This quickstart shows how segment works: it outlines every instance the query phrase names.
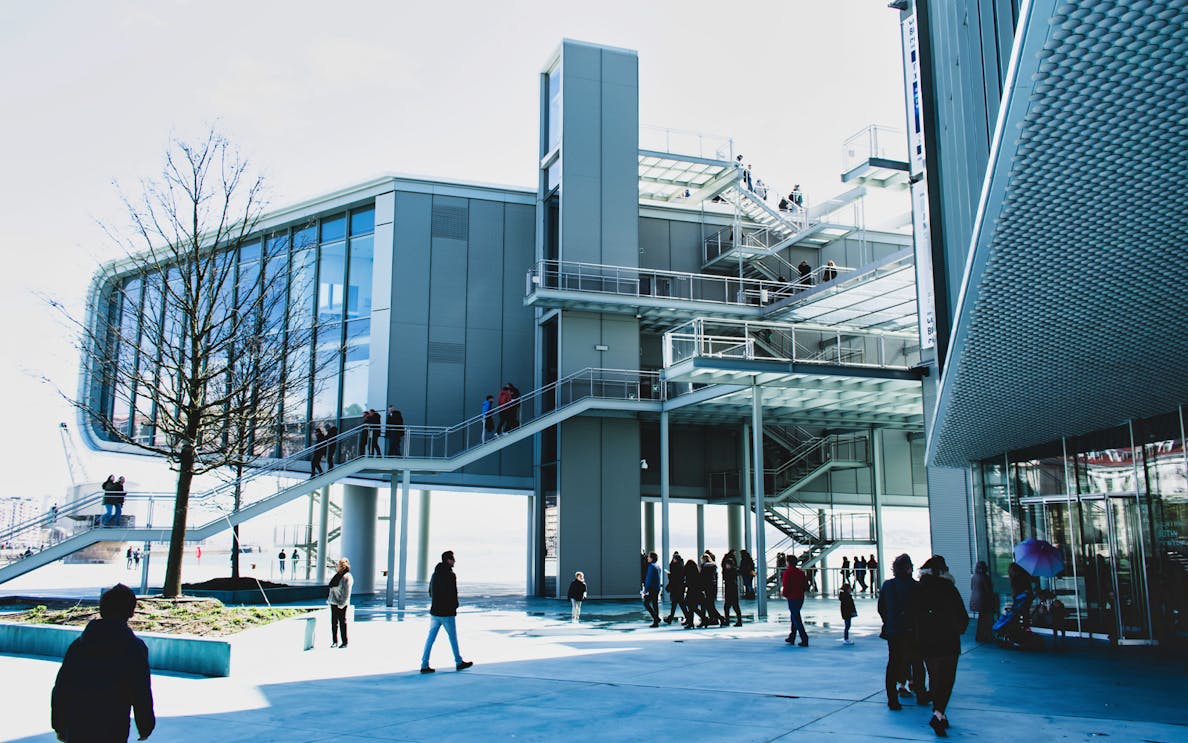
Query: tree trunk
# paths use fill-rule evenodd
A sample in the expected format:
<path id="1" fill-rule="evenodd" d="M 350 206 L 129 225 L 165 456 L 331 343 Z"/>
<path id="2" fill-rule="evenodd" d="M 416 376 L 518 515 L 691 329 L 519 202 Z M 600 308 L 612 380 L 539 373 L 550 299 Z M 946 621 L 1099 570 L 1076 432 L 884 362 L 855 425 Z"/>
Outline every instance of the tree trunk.
<path id="1" fill-rule="evenodd" d="M 173 520 L 163 592 L 164 598 L 175 598 L 181 594 L 181 566 L 185 543 L 188 502 L 193 475 L 194 451 L 190 443 L 185 443 L 181 449 Z"/>
<path id="2" fill-rule="evenodd" d="M 239 567 L 240 544 L 239 537 L 239 524 L 235 523 L 232 528 L 231 565 L 231 578 L 238 578 L 240 577 Z M 236 480 L 234 492 L 234 499 L 233 512 L 237 513 L 240 509 L 241 505 L 241 488 L 243 472 L 243 464 L 240 462 L 236 464 Z"/>

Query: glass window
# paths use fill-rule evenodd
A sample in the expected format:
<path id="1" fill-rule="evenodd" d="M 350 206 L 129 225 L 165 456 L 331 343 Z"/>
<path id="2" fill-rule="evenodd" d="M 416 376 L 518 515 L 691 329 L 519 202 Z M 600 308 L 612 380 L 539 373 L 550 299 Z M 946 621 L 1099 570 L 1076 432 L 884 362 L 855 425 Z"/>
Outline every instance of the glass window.
<path id="1" fill-rule="evenodd" d="M 347 315 L 348 319 L 370 316 L 372 298 L 373 236 L 353 238 L 350 243 L 349 285 L 347 292 Z"/>
<path id="2" fill-rule="evenodd" d="M 256 261 L 260 259 L 261 246 L 259 241 L 252 241 L 241 246 L 239 251 L 241 264 L 248 262 Z"/>
<path id="3" fill-rule="evenodd" d="M 290 327 L 309 328 L 313 326 L 313 306 L 315 266 L 315 250 L 308 249 L 294 252 L 290 289 Z"/>
<path id="4" fill-rule="evenodd" d="M 347 323 L 347 337 L 344 357 L 342 411 L 343 418 L 358 417 L 367 409 L 368 376 L 370 353 L 370 319 L 362 319 Z"/>
<path id="5" fill-rule="evenodd" d="M 116 334 L 114 354 L 117 361 L 117 371 L 115 379 L 112 419 L 113 426 L 127 435 L 133 435 L 131 428 L 133 389 L 131 383 L 136 374 L 136 361 L 139 342 L 139 324 L 141 304 L 141 279 L 132 278 L 125 281 L 122 292 L 120 319 Z"/>
<path id="6" fill-rule="evenodd" d="M 295 251 L 313 247 L 316 243 L 316 231 L 314 225 L 309 225 L 294 231 L 293 240 L 293 248 Z"/>
<path id="7" fill-rule="evenodd" d="M 320 252 L 319 277 L 317 307 L 317 324 L 340 321 L 342 317 L 344 300 L 345 264 L 346 243 L 341 242 L 322 245 Z"/>
<path id="8" fill-rule="evenodd" d="M 560 64 L 548 72 L 548 115 L 547 124 L 548 130 L 547 149 L 551 150 L 559 144 L 561 137 L 561 73 Z"/>
<path id="9" fill-rule="evenodd" d="M 358 210 L 351 213 L 350 232 L 352 236 L 374 232 L 375 213 L 373 208 L 364 210 Z"/>
<path id="10" fill-rule="evenodd" d="M 290 456 L 306 447 L 308 427 L 307 416 L 307 407 L 309 396 L 310 349 L 308 345 L 302 344 L 289 349 L 287 356 L 286 388 L 283 404 L 283 431 L 282 456 Z"/>
<path id="11" fill-rule="evenodd" d="M 341 323 L 332 323 L 318 326 L 316 344 L 317 353 L 314 372 L 312 417 L 315 422 L 335 419 L 338 411 L 338 397 L 341 337 L 342 327 Z"/>
<path id="12" fill-rule="evenodd" d="M 343 239 L 345 237 L 346 221 L 344 216 L 339 216 L 323 220 L 321 224 L 321 229 L 320 242 L 325 243 Z"/>
<path id="13" fill-rule="evenodd" d="M 269 239 L 262 290 L 263 295 L 262 309 L 265 314 L 264 326 L 266 330 L 273 331 L 284 327 L 289 286 L 288 275 L 288 235 Z"/>
<path id="14" fill-rule="evenodd" d="M 560 158 L 557 158 L 548 165 L 546 173 L 546 191 L 550 191 L 559 185 L 560 171 Z"/>

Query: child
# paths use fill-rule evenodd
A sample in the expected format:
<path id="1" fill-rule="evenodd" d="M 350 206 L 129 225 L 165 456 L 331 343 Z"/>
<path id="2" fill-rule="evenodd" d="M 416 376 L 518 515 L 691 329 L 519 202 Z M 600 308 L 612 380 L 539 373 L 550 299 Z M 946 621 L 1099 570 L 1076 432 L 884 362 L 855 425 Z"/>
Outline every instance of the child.
<path id="1" fill-rule="evenodd" d="M 580 571 L 575 572 L 575 578 L 571 583 L 568 590 L 568 597 L 571 602 L 571 617 L 573 622 L 580 621 L 581 605 L 586 595 L 587 587 L 584 578 L 584 574 Z"/>
<path id="2" fill-rule="evenodd" d="M 849 639 L 849 634 L 852 618 L 857 616 L 856 607 L 851 592 L 851 588 L 848 582 L 843 582 L 839 591 L 838 597 L 840 604 L 841 615 L 844 621 L 844 631 L 842 643 L 852 645 L 853 641 Z"/>

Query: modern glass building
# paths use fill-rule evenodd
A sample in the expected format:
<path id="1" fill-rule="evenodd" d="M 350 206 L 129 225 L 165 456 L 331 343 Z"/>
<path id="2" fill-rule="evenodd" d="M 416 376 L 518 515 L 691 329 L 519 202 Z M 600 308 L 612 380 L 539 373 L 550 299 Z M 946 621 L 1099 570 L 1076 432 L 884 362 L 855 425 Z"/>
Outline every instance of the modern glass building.
<path id="1" fill-rule="evenodd" d="M 929 215 L 927 233 L 917 232 L 917 265 L 930 261 L 936 312 L 936 382 L 926 404 L 929 477 L 946 480 L 949 492 L 930 491 L 934 545 L 989 562 L 1003 596 L 1014 544 L 1033 536 L 1060 547 L 1066 569 L 1043 582 L 1069 607 L 1069 629 L 1118 642 L 1161 642 L 1184 636 L 1188 547 L 1183 368 L 1188 348 L 1175 314 L 1184 278 L 1183 237 L 1186 219 L 1177 171 L 1188 141 L 1182 123 L 1188 113 L 1188 3 L 1046 0 L 948 3 L 919 0 L 901 5 L 917 212 Z"/>
<path id="2" fill-rule="evenodd" d="M 288 289 L 274 310 L 283 314 L 292 367 L 312 373 L 283 376 L 282 429 L 245 480 L 243 508 L 214 514 L 203 505 L 225 502 L 235 484 L 196 496 L 189 537 L 198 540 L 299 498 L 315 498 L 321 513 L 311 544 L 325 552 L 336 531 L 329 503 L 341 504 L 341 537 L 332 552 L 350 555 L 358 591 L 372 590 L 385 556 L 389 594 L 404 584 L 409 490 L 474 491 L 528 499 L 526 586 L 530 593 L 556 596 L 576 569 L 585 572 L 593 596 L 637 595 L 640 549 L 670 552 L 669 505 L 697 504 L 699 517 L 725 519 L 731 548 L 748 547 L 759 560 L 760 581 L 773 580 L 777 552 L 794 552 L 822 571 L 825 591 L 836 588 L 840 554 L 882 554 L 882 507 L 925 507 L 922 354 L 911 226 L 877 230 L 864 225 L 860 203 L 872 188 L 907 194 L 908 174 L 902 135 L 871 127 L 842 144 L 839 194 L 780 199 L 794 184 L 777 184 L 765 195 L 752 183 L 730 138 L 639 125 L 638 58 L 632 51 L 566 40 L 540 71 L 540 140 L 537 188 L 523 189 L 393 176 L 361 184 L 267 215 L 251 238 L 225 257 L 238 273 L 237 292 L 252 292 L 257 275 L 283 271 Z M 99 271 L 89 304 L 93 315 L 123 328 L 106 354 L 132 354 L 146 384 L 155 383 L 169 343 L 169 317 L 141 321 L 170 270 L 145 277 L 123 263 Z M 126 438 L 152 440 L 162 414 L 94 368 L 84 370 L 82 388 L 102 413 L 84 421 L 92 447 L 127 452 Z M 404 414 L 402 449 L 362 447 L 357 427 L 363 410 L 392 404 Z M 86 528 L 17 570 L 28 570 L 101 538 L 164 539 L 167 531 L 141 520 L 98 534 Z M 340 429 L 335 469 L 310 477 L 311 426 L 329 421 Z M 482 402 L 510 381 L 522 394 L 483 418 Z M 377 533 L 386 499 L 389 533 L 386 556 Z M 70 505 L 82 516 L 96 499 Z"/>

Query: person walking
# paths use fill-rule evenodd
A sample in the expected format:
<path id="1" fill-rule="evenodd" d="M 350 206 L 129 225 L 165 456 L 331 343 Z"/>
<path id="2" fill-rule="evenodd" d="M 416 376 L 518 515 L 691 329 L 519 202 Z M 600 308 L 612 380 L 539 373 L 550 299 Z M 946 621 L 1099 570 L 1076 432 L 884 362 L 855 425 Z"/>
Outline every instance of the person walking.
<path id="1" fill-rule="evenodd" d="M 739 601 L 739 573 L 737 563 L 733 550 L 728 550 L 724 555 L 721 562 L 724 594 L 723 626 L 729 625 L 730 621 L 731 609 L 733 609 L 737 620 L 733 626 L 742 626 L 742 616 Z"/>
<path id="2" fill-rule="evenodd" d="M 960 637 L 967 629 L 969 620 L 959 593 L 949 575 L 945 559 L 939 555 L 934 555 L 922 565 L 917 595 L 916 612 L 918 648 L 928 672 L 933 713 L 928 723 L 938 737 L 947 737 L 948 721 L 946 708 L 952 693 L 961 648 Z"/>
<path id="3" fill-rule="evenodd" d="M 404 420 L 401 411 L 395 409 L 393 405 L 389 405 L 387 413 L 386 422 L 387 451 L 389 456 L 402 456 L 402 443 L 405 435 Z"/>
<path id="4" fill-rule="evenodd" d="M 866 582 L 867 564 L 866 559 L 860 555 L 854 559 L 854 568 L 855 582 L 860 590 L 866 591 Z"/>
<path id="5" fill-rule="evenodd" d="M 571 603 L 571 620 L 576 623 L 580 620 L 582 603 L 586 596 L 587 592 L 587 585 L 585 581 L 583 572 L 577 571 L 574 578 L 569 587 L 567 595 Z"/>
<path id="6" fill-rule="evenodd" d="M 314 444 L 311 457 L 311 479 L 322 473 L 321 461 L 325 450 L 326 435 L 322 425 L 320 424 L 314 428 Z"/>
<path id="7" fill-rule="evenodd" d="M 987 562 L 979 560 L 976 564 L 974 573 L 971 577 L 970 594 L 970 609 L 978 614 L 975 635 L 975 640 L 980 643 L 993 642 L 993 626 L 998 610 L 998 598 L 993 589 Z"/>
<path id="8" fill-rule="evenodd" d="M 668 576 L 666 589 L 670 596 L 670 612 L 664 620 L 666 624 L 671 624 L 675 617 L 677 607 L 681 607 L 686 624 L 689 620 L 689 615 L 683 604 L 684 598 L 684 562 L 678 551 L 674 551 L 672 558 L 668 566 Z"/>
<path id="9" fill-rule="evenodd" d="M 494 420 L 493 411 L 495 407 L 495 401 L 493 396 L 487 395 L 484 400 L 481 408 L 482 422 L 482 428 L 481 441 L 485 443 L 489 438 L 493 438 L 495 434 Z"/>
<path id="10" fill-rule="evenodd" d="M 683 571 L 684 593 L 683 611 L 686 619 L 684 628 L 689 629 L 695 627 L 694 618 L 699 616 L 701 628 L 707 625 L 707 619 L 702 608 L 702 583 L 699 564 L 694 559 L 690 559 L 685 562 Z"/>
<path id="11" fill-rule="evenodd" d="M 746 549 L 742 549 L 740 553 L 739 565 L 745 585 L 745 591 L 744 598 L 749 599 L 755 599 L 754 581 L 756 576 L 756 565 L 754 559 Z"/>
<path id="12" fill-rule="evenodd" d="M 658 627 L 660 623 L 658 604 L 658 597 L 661 585 L 659 569 L 657 565 L 658 555 L 651 551 L 648 555 L 648 562 L 643 587 L 643 603 L 652 620 L 651 627 Z"/>
<path id="13" fill-rule="evenodd" d="M 297 571 L 299 555 L 296 546 L 290 555 L 290 569 L 293 577 L 295 577 Z"/>
<path id="14" fill-rule="evenodd" d="M 510 399 L 509 414 L 510 424 L 512 429 L 516 428 L 520 425 L 519 414 L 521 393 L 517 387 L 512 382 L 507 382 L 511 398 Z"/>
<path id="15" fill-rule="evenodd" d="M 112 474 L 103 485 L 105 492 L 103 503 L 105 507 L 105 513 L 101 520 L 108 526 L 114 525 L 118 527 L 122 522 L 122 510 L 125 500 L 126 493 L 125 488 L 125 477 L 121 476 L 117 479 Z"/>
<path id="16" fill-rule="evenodd" d="M 801 613 L 803 606 L 805 593 L 808 589 L 809 583 L 806 574 L 797 567 L 797 557 L 793 554 L 788 554 L 786 558 L 786 566 L 781 579 L 782 589 L 781 593 L 787 601 L 790 613 L 790 632 L 785 641 L 791 644 L 798 633 L 800 638 L 799 646 L 807 647 L 809 643 L 806 629 Z"/>
<path id="17" fill-rule="evenodd" d="M 440 562 L 436 566 L 429 585 L 429 592 L 431 599 L 429 630 L 422 656 L 420 673 L 424 674 L 436 672 L 429 664 L 431 651 L 440 629 L 444 628 L 450 643 L 457 671 L 461 671 L 474 666 L 473 662 L 464 660 L 459 651 L 456 626 L 456 618 L 459 602 L 456 576 L 453 571 L 456 561 L 453 551 L 447 550 L 442 553 Z"/>
<path id="18" fill-rule="evenodd" d="M 880 581 L 880 576 L 878 572 L 879 564 L 874 554 L 868 556 L 867 561 L 867 570 L 869 583 L 868 590 L 877 594 Z"/>
<path id="19" fill-rule="evenodd" d="M 285 571 L 287 554 L 284 548 L 282 546 L 278 554 L 279 572 L 281 577 L 283 578 Z"/>
<path id="20" fill-rule="evenodd" d="M 843 556 L 840 571 L 841 578 L 842 582 L 849 582 L 851 579 L 851 564 L 848 556 Z"/>
<path id="21" fill-rule="evenodd" d="M 923 678 L 915 642 L 916 593 L 918 585 L 912 576 L 913 565 L 909 556 L 901 553 L 892 563 L 893 577 L 883 583 L 879 593 L 878 610 L 883 623 L 880 637 L 886 640 L 888 648 L 888 657 L 885 673 L 885 689 L 888 708 L 892 710 L 901 710 L 900 697 L 912 696 L 906 685 L 910 681 L 919 703 L 925 693 L 923 689 Z"/>
<path id="22" fill-rule="evenodd" d="M 501 389 L 497 400 L 498 416 L 498 424 L 496 430 L 496 435 L 501 435 L 509 432 L 512 428 L 511 421 L 510 404 L 512 397 L 510 387 L 510 383 L 505 383 Z"/>
<path id="23" fill-rule="evenodd" d="M 126 569 L 131 569 L 133 566 L 133 547 L 129 546 L 126 551 Z"/>
<path id="24" fill-rule="evenodd" d="M 336 462 L 336 455 L 338 444 L 337 438 L 339 431 L 334 422 L 328 422 L 324 429 L 326 438 L 324 448 L 327 465 L 327 470 L 332 470 Z"/>
<path id="25" fill-rule="evenodd" d="M 68 647 L 55 681 L 51 696 L 51 725 L 60 741 L 127 741 L 130 729 L 130 712 L 134 717 L 139 739 L 144 741 L 152 734 L 156 725 L 147 647 L 128 627 L 128 620 L 134 615 L 137 601 L 133 590 L 122 584 L 117 584 L 101 594 L 99 605 L 100 618 L 89 622 L 80 636 Z"/>
<path id="26" fill-rule="evenodd" d="M 380 413 L 374 409 L 370 409 L 365 415 L 365 420 L 367 424 L 368 444 L 367 452 L 369 456 L 383 457 L 379 443 L 381 435 L 382 421 L 382 417 Z"/>
<path id="27" fill-rule="evenodd" d="M 336 572 L 329 582 L 328 604 L 330 605 L 331 617 L 332 647 L 346 648 L 348 644 L 347 625 L 347 609 L 349 604 L 353 579 L 350 573 L 350 563 L 348 558 L 343 557 L 338 560 Z M 341 644 L 338 638 L 341 632 Z"/>
<path id="28" fill-rule="evenodd" d="M 857 612 L 850 585 L 844 582 L 839 590 L 838 596 L 841 614 L 844 624 L 843 637 L 842 642 L 847 645 L 853 644 L 849 637 L 852 619 L 857 616 Z"/>
<path id="29" fill-rule="evenodd" d="M 700 573 L 702 588 L 702 608 L 704 613 L 711 625 L 725 627 L 728 623 L 718 611 L 716 607 L 716 601 L 718 590 L 718 565 L 714 562 L 715 558 L 713 553 L 707 550 L 702 556 L 702 560 L 700 568 Z"/>

